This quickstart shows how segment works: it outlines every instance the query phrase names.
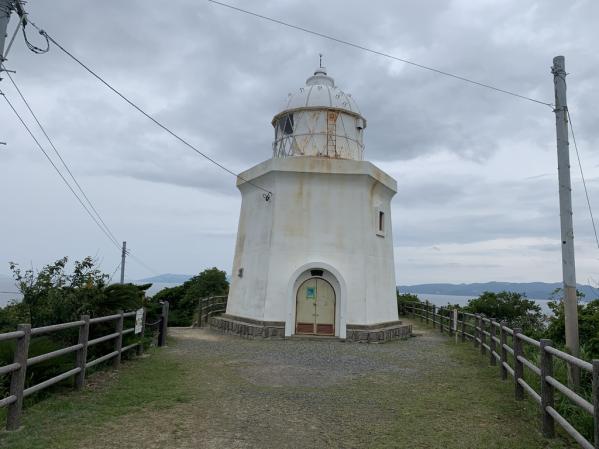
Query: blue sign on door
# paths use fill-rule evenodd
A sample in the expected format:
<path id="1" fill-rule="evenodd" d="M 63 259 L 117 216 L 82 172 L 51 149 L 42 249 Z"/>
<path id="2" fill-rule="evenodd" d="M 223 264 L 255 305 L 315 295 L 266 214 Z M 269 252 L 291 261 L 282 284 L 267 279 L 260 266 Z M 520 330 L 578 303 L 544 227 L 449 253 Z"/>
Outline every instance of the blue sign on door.
<path id="1" fill-rule="evenodd" d="M 306 298 L 309 299 L 314 299 L 315 297 L 315 288 L 313 287 L 308 287 L 306 291 Z"/>

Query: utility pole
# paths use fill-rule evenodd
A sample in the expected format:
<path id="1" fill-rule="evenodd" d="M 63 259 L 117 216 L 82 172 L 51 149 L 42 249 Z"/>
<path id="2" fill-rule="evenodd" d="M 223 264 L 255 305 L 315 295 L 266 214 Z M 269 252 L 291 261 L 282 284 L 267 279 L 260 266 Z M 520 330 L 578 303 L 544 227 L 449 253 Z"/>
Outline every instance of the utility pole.
<path id="1" fill-rule="evenodd" d="M 122 250 L 121 270 L 121 274 L 120 283 L 124 284 L 125 267 L 126 253 L 127 255 L 126 246 L 126 241 L 123 241 Z"/>
<path id="2" fill-rule="evenodd" d="M 7 35 L 7 31 L 8 25 L 13 7 L 13 0 L 0 0 L 0 81 L 2 81 L 3 64 L 5 60 L 5 43 Z M 6 142 L 0 142 L 0 145 L 6 145 Z"/>
<path id="3" fill-rule="evenodd" d="M 10 18 L 11 13 L 13 9 L 13 0 L 0 0 L 0 63 L 4 62 L 4 52 L 5 42 L 7 35 L 7 29 Z"/>
<path id="4" fill-rule="evenodd" d="M 575 261 L 573 228 L 569 149 L 568 112 L 567 108 L 565 58 L 557 55 L 553 59 L 553 66 L 551 70 L 554 76 L 555 96 L 555 106 L 557 145 L 559 188 L 560 214 L 563 283 L 565 322 L 565 331 L 566 347 L 573 356 L 579 357 L 578 307 L 576 289 Z M 579 369 L 569 363 L 568 379 L 571 385 L 578 386 L 580 382 L 580 374 Z"/>

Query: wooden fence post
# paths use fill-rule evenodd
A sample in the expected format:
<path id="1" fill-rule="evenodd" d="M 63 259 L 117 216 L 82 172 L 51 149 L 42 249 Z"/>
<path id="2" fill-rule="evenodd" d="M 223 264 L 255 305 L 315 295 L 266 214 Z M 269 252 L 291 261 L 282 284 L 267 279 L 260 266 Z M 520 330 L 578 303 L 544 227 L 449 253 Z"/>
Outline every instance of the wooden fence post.
<path id="1" fill-rule="evenodd" d="M 23 398 L 23 392 L 25 383 L 27 364 L 28 353 L 31 334 L 31 324 L 21 324 L 17 326 L 17 331 L 21 331 L 25 334 L 16 340 L 16 345 L 13 358 L 13 363 L 19 363 L 19 368 L 11 373 L 11 378 L 9 396 L 15 396 L 17 400 L 8 406 L 7 417 L 7 430 L 17 430 L 20 426 L 20 422 L 22 410 Z"/>
<path id="2" fill-rule="evenodd" d="M 508 373 L 505 367 L 504 363 L 507 363 L 507 350 L 504 345 L 507 345 L 507 341 L 506 332 L 504 328 L 506 325 L 506 321 L 501 321 L 500 324 L 500 352 L 499 350 L 500 356 L 500 378 L 506 381 Z"/>
<path id="3" fill-rule="evenodd" d="M 213 298 L 209 297 L 205 300 L 203 308 L 203 316 L 204 318 L 203 325 L 206 326 L 209 318 L 209 314 L 212 306 L 212 299 Z"/>
<path id="4" fill-rule="evenodd" d="M 438 311 L 440 333 L 443 333 L 444 328 L 443 317 L 443 310 L 445 310 L 441 307 Z"/>
<path id="5" fill-rule="evenodd" d="M 484 321 L 484 317 L 481 313 L 481 315 L 479 315 L 480 338 L 480 352 L 483 357 L 485 354 L 486 349 L 484 345 L 486 344 L 486 338 Z"/>
<path id="6" fill-rule="evenodd" d="M 519 328 L 513 328 L 513 338 L 514 360 L 514 370 L 515 392 L 515 400 L 524 400 L 524 391 L 518 380 L 523 378 L 523 371 L 524 367 L 522 362 L 518 360 L 518 356 L 523 356 L 523 345 L 521 340 L 516 336 L 523 331 Z"/>
<path id="7" fill-rule="evenodd" d="M 421 324 L 423 321 L 424 323 L 424 316 L 422 304 L 419 304 L 418 309 L 419 307 L 419 316 Z"/>
<path id="8" fill-rule="evenodd" d="M 200 298 L 198 301 L 198 325 L 200 328 L 203 327 L 203 322 L 204 302 L 204 298 Z"/>
<path id="9" fill-rule="evenodd" d="M 594 411 L 593 415 L 594 421 L 594 442 L 595 448 L 599 448 L 599 360 L 595 358 L 592 362 L 593 367 L 592 378 L 592 400 Z"/>
<path id="10" fill-rule="evenodd" d="M 466 325 L 465 321 L 466 319 L 466 315 L 462 312 L 461 331 L 461 341 L 464 342 L 466 341 L 466 333 L 465 329 Z"/>
<path id="11" fill-rule="evenodd" d="M 140 333 L 139 342 L 139 343 L 136 350 L 138 356 L 142 355 L 144 351 L 144 346 L 143 348 L 145 336 L 145 329 L 147 316 L 147 312 L 145 306 L 143 309 L 142 324 L 142 328 Z"/>
<path id="12" fill-rule="evenodd" d="M 425 323 L 428 324 L 429 320 L 429 303 L 427 299 L 426 303 L 425 316 Z"/>
<path id="13" fill-rule="evenodd" d="M 433 329 L 435 329 L 436 325 L 435 321 L 436 319 L 436 305 L 433 305 L 432 308 L 432 321 Z"/>
<path id="14" fill-rule="evenodd" d="M 553 386 L 546 381 L 547 376 L 553 376 L 553 366 L 552 355 L 544 348 L 552 345 L 552 341 L 548 339 L 540 339 L 540 351 L 541 359 L 540 363 L 541 377 L 541 402 L 542 424 L 542 431 L 544 436 L 548 438 L 553 438 L 555 435 L 555 426 L 553 417 L 546 410 L 547 407 L 554 407 L 554 395 Z"/>
<path id="15" fill-rule="evenodd" d="M 123 323 L 124 319 L 122 310 L 119 310 L 118 313 L 120 316 L 116 321 L 116 327 L 115 332 L 119 334 L 115 339 L 114 351 L 117 351 L 118 353 L 113 360 L 113 365 L 116 370 L 120 367 L 121 359 L 122 339 Z"/>
<path id="16" fill-rule="evenodd" d="M 84 345 L 76 352 L 76 367 L 80 368 L 80 372 L 76 374 L 75 381 L 75 387 L 78 391 L 83 388 L 85 384 L 85 373 L 86 365 L 89 334 L 90 322 L 89 324 L 90 316 L 88 315 L 82 315 L 79 319 L 85 323 L 79 326 L 78 344 Z"/>
<path id="17" fill-rule="evenodd" d="M 167 338 L 168 324 L 168 320 L 169 302 L 165 300 L 162 305 L 162 312 L 160 326 L 158 342 L 158 347 L 162 347 L 166 345 Z"/>
<path id="18" fill-rule="evenodd" d="M 205 298 L 200 298 L 198 302 L 198 324 L 200 327 L 204 327 L 204 302 Z"/>
<path id="19" fill-rule="evenodd" d="M 453 336 L 453 318 L 454 312 L 453 310 L 448 308 L 448 333 L 450 337 Z"/>
<path id="20" fill-rule="evenodd" d="M 489 362 L 491 366 L 496 366 L 497 362 L 494 352 L 496 352 L 496 343 L 495 339 L 496 335 L 496 328 L 495 323 L 491 318 L 489 330 L 490 336 L 489 340 L 490 352 L 489 350 L 490 354 Z"/>
<path id="21" fill-rule="evenodd" d="M 480 334 L 478 329 L 479 321 L 479 314 L 476 314 L 474 318 L 474 325 L 473 332 L 474 336 L 473 343 L 475 348 L 479 347 L 479 342 Z"/>

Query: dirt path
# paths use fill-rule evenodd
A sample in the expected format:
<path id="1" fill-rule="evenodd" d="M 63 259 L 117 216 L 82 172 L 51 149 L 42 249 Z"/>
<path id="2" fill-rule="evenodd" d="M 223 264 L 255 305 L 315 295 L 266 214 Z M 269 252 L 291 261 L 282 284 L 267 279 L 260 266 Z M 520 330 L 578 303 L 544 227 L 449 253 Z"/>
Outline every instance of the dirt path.
<path id="1" fill-rule="evenodd" d="M 123 418 L 111 420 L 101 425 L 88 437 L 83 437 L 77 447 L 89 449 L 120 448 L 144 449 L 199 448 L 511 448 L 565 447 L 558 441 L 549 443 L 538 434 L 532 407 L 512 400 L 511 385 L 497 381 L 497 370 L 488 368 L 471 347 L 457 344 L 433 331 L 416 327 L 417 338 L 379 345 L 331 341 L 265 340 L 247 340 L 196 329 L 171 329 L 173 341 L 169 347 L 153 356 L 185 362 L 184 373 L 163 382 L 185 382 L 186 400 L 168 407 L 140 407 Z"/>

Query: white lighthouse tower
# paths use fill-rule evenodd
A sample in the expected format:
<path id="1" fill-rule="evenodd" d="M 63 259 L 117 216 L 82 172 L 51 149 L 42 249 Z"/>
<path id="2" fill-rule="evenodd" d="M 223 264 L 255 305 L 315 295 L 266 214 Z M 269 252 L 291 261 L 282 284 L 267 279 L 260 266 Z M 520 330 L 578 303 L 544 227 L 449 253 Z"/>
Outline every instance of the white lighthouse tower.
<path id="1" fill-rule="evenodd" d="M 407 336 L 411 328 L 398 322 L 390 202 L 396 191 L 396 181 L 364 158 L 363 134 L 367 124 L 352 97 L 338 88 L 323 66 L 306 80 L 306 85 L 289 96 L 282 111 L 275 115 L 272 122 L 275 132 L 272 157 L 239 175 L 237 185 L 242 195 L 242 201 L 230 290 L 226 314 L 212 320 L 212 325 L 226 332 L 254 336 L 322 335 L 351 340 L 378 341 Z M 272 192 L 266 201 L 262 189 Z"/>

